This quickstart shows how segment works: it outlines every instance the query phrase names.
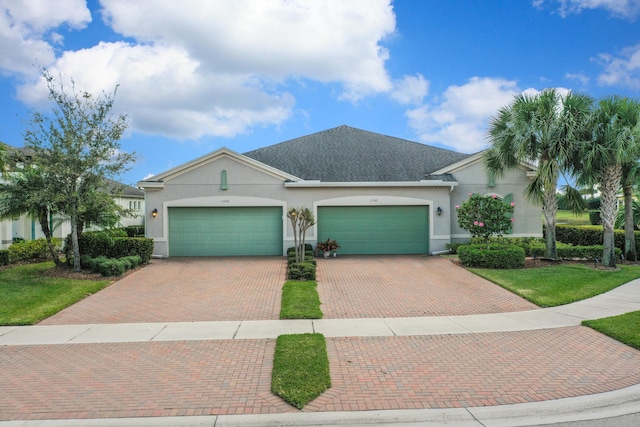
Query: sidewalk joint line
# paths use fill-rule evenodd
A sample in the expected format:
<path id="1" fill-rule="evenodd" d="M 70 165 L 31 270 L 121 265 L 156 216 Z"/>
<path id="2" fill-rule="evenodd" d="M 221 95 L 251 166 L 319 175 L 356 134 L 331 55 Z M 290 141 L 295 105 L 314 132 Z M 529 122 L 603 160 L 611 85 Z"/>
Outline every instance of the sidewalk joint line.
<path id="1" fill-rule="evenodd" d="M 486 427 L 486 425 L 481 421 L 471 412 L 469 407 L 465 407 L 466 412 L 471 415 L 473 419 L 481 425 L 481 426 Z"/>
<path id="2" fill-rule="evenodd" d="M 151 337 L 149 341 L 154 341 L 155 338 L 166 329 L 169 325 L 169 323 L 165 323 L 163 327 L 154 335 Z"/>
<path id="3" fill-rule="evenodd" d="M 238 326 L 235 331 L 232 337 L 232 339 L 236 339 L 237 333 L 238 335 L 239 330 L 243 323 L 243 321 L 241 320 L 238 325 Z"/>

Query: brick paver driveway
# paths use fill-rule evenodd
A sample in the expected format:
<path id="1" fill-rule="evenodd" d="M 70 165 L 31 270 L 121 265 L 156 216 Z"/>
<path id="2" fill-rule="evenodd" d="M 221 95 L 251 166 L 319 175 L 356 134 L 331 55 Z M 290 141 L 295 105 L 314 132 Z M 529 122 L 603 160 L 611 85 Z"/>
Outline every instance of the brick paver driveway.
<path id="1" fill-rule="evenodd" d="M 281 291 L 286 272 L 286 261 L 281 257 L 263 257 L 259 258 L 174 258 L 163 260 L 153 260 L 151 264 L 129 275 L 100 292 L 39 323 L 45 325 L 62 324 L 172 322 L 243 320 L 266 320 L 279 318 Z"/>
<path id="2" fill-rule="evenodd" d="M 640 383 L 640 352 L 582 326 L 553 329 L 456 335 L 327 338 L 333 387 L 303 409 L 307 411 L 334 411 L 464 407 L 540 401 L 609 391 Z M 0 346 L 0 420 L 87 418 L 297 412 L 269 391 L 275 341 L 271 339 L 241 340 L 146 342 L 89 344 Z M 223 259 L 225 258 L 161 260 L 134 273 L 101 292 L 47 320 L 42 324 L 277 319 L 286 263 L 282 258 Z M 325 317 L 386 317 L 482 313 L 532 309 L 530 304 L 440 258 L 425 257 L 346 257 L 319 261 L 319 286 Z"/>
<path id="3" fill-rule="evenodd" d="M 446 316 L 494 313 L 532 310 L 539 307 L 455 265 L 449 260 L 440 257 L 424 256 L 346 256 L 336 258 L 318 259 L 318 289 L 325 318 L 368 318 Z"/>

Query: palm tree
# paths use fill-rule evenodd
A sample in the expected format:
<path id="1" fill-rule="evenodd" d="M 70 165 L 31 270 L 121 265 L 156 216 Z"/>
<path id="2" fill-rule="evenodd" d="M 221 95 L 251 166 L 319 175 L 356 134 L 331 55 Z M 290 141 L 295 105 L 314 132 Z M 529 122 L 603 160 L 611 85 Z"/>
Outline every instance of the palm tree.
<path id="1" fill-rule="evenodd" d="M 26 167 L 21 170 L 6 175 L 6 183 L 0 183 L 0 219 L 9 219 L 18 217 L 25 214 L 37 220 L 39 223 L 47 241 L 49 251 L 56 265 L 63 265 L 59 258 L 57 250 L 52 240 L 52 230 L 50 224 L 50 219 L 52 214 L 51 207 L 46 203 L 42 193 L 44 178 L 34 167 Z"/>
<path id="2" fill-rule="evenodd" d="M 616 264 L 614 241 L 614 226 L 617 210 L 617 194 L 621 185 L 629 185 L 630 179 L 624 176 L 625 168 L 637 161 L 640 154 L 640 128 L 638 115 L 639 111 L 638 102 L 625 97 L 613 96 L 599 101 L 593 113 L 591 123 L 591 140 L 584 142 L 578 152 L 579 161 L 574 165 L 580 182 L 595 182 L 599 184 L 601 195 L 601 216 L 603 224 L 603 265 L 614 268 Z M 631 226 L 633 221 L 628 221 Z"/>
<path id="3" fill-rule="evenodd" d="M 534 202 L 541 203 L 546 227 L 546 239 L 545 258 L 557 259 L 556 237 L 557 189 L 558 180 L 561 174 L 567 171 L 577 143 L 585 137 L 590 109 L 594 99 L 586 95 L 569 92 L 563 95 L 554 89 L 547 89 L 534 95 L 520 94 L 516 96 L 511 104 L 500 109 L 497 116 L 490 122 L 488 137 L 491 145 L 484 160 L 489 172 L 499 176 L 509 169 L 524 163 L 529 163 L 537 166 L 537 173 L 525 190 L 525 197 Z M 574 200 L 582 199 L 578 192 L 567 186 L 565 193 Z"/>
<path id="4" fill-rule="evenodd" d="M 633 197 L 633 190 L 640 176 L 640 165 L 637 160 L 624 164 L 623 166 L 622 179 L 622 183 L 624 199 L 624 223 L 625 239 L 624 256 L 627 261 L 637 262 L 637 256 L 635 242 L 635 224 L 636 226 Z M 640 108 L 636 116 L 640 118 Z"/>

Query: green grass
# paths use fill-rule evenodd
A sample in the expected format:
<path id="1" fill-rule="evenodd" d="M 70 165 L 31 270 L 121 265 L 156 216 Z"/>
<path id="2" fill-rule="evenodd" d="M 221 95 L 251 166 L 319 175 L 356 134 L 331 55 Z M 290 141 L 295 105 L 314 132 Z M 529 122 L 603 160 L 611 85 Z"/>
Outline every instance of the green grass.
<path id="1" fill-rule="evenodd" d="M 76 280 L 46 276 L 45 272 L 55 266 L 52 262 L 48 262 L 14 267 L 0 272 L 0 325 L 32 325 L 50 316 L 107 286 L 109 281 Z"/>
<path id="2" fill-rule="evenodd" d="M 640 350 L 640 311 L 636 311 L 621 315 L 593 320 L 584 320 L 582 324 L 592 328 L 625 344 Z"/>
<path id="3" fill-rule="evenodd" d="M 274 394 L 279 396 L 296 408 L 301 409 L 309 402 L 316 398 L 331 386 L 328 356 L 326 350 L 326 342 L 323 334 L 298 334 L 294 335 L 282 335 L 277 338 L 273 365 L 271 389 Z"/>
<path id="4" fill-rule="evenodd" d="M 584 225 L 591 225 L 588 212 L 584 212 L 577 216 L 573 212 L 566 210 L 557 210 L 556 220 L 557 224 L 563 224 L 575 226 Z"/>
<path id="5" fill-rule="evenodd" d="M 608 291 L 632 280 L 640 277 L 640 266 L 625 265 L 616 271 L 595 269 L 589 266 L 580 264 L 563 264 L 554 266 L 525 269 L 502 270 L 473 268 L 468 270 L 542 307 L 551 307 L 570 303 L 588 298 Z"/>
<path id="6" fill-rule="evenodd" d="M 284 284 L 283 291 L 280 315 L 280 319 L 321 319 L 323 314 L 320 308 L 320 300 L 317 291 L 317 284 L 313 281 L 288 281 Z"/>

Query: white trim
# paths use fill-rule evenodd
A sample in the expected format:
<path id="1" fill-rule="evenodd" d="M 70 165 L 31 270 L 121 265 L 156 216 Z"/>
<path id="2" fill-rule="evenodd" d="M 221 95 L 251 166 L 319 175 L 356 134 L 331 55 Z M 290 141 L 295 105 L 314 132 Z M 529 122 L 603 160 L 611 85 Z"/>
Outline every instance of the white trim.
<path id="1" fill-rule="evenodd" d="M 410 181 L 402 181 L 398 182 L 394 181 L 384 182 L 324 182 L 313 180 L 315 181 L 299 181 L 285 182 L 285 187 L 294 188 L 332 187 L 450 187 L 452 188 L 458 186 L 458 182 L 452 181 L 432 180 Z"/>

